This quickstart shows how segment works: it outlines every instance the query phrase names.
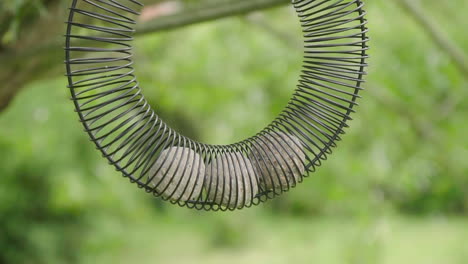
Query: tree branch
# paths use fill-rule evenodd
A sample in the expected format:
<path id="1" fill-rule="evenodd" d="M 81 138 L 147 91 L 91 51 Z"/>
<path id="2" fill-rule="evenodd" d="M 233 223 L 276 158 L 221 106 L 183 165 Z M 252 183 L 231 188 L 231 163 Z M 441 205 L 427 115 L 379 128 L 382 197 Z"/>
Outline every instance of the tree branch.
<path id="1" fill-rule="evenodd" d="M 0 85 L 0 112 L 6 108 L 14 97 L 20 90 L 24 86 L 29 82 L 45 76 L 54 66 L 63 63 L 63 45 L 64 39 L 61 37 L 51 41 L 29 47 L 16 50 L 5 50 L 0 53 Z M 221 1 L 221 3 L 210 2 L 202 4 L 197 9 L 183 9 L 177 14 L 156 18 L 137 26 L 136 35 L 141 35 L 175 29 L 193 24 L 205 22 L 227 17 L 245 14 L 251 12 L 283 5 L 288 4 L 290 0 L 236 0 L 234 1 Z"/>
<path id="2" fill-rule="evenodd" d="M 288 4 L 290 0 L 239 0 L 235 1 L 231 1 L 220 4 L 214 4 L 212 3 L 193 10 L 186 10 L 178 14 L 155 19 L 137 27 L 137 35 L 140 35 L 155 32 L 169 30 L 193 24 L 210 21 L 222 18 L 245 14 L 251 12 L 264 9 L 271 8 L 276 6 Z"/>
<path id="3" fill-rule="evenodd" d="M 465 54 L 462 49 L 458 47 L 456 43 L 455 43 L 450 40 L 433 20 L 424 14 L 424 10 L 417 4 L 410 0 L 396 0 L 397 3 L 410 15 L 421 25 L 439 47 L 446 52 L 453 61 L 465 78 L 468 78 L 468 60 Z"/>

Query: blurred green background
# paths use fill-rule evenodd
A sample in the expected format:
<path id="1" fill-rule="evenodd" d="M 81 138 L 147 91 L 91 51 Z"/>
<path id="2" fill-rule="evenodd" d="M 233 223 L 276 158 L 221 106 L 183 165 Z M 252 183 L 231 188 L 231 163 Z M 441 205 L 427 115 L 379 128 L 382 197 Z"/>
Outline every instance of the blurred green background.
<path id="1" fill-rule="evenodd" d="M 45 60 L 41 50 L 22 55 L 26 51 L 63 33 L 65 13 L 70 1 L 4 0 L 0 3 L 0 96 L 13 87 L 14 99 L 0 113 L 0 264 L 115 263 L 355 263 L 468 264 L 468 75 L 463 65 L 455 62 L 447 43 L 462 50 L 456 59 L 463 62 L 468 48 L 468 0 L 439 1 L 427 0 L 413 1 L 433 23 L 428 27 L 399 0 L 366 0 L 371 40 L 370 63 L 365 92 L 346 136 L 326 162 L 302 184 L 287 194 L 254 208 L 228 213 L 199 212 L 176 207 L 153 198 L 129 183 L 102 159 L 83 131 L 70 101 L 62 66 L 63 51 Z M 170 124 L 185 134 L 207 143 L 226 144 L 252 135 L 270 122 L 285 106 L 296 84 L 301 67 L 302 54 L 299 22 L 291 7 L 285 6 L 254 13 L 137 37 L 135 43 L 135 59 L 137 75 L 145 93 L 158 113 Z M 200 1 L 183 1 L 182 6 L 204 6 Z M 169 10 L 176 5 L 163 3 L 160 10 Z M 441 37 L 447 42 L 439 43 L 434 35 Z"/>

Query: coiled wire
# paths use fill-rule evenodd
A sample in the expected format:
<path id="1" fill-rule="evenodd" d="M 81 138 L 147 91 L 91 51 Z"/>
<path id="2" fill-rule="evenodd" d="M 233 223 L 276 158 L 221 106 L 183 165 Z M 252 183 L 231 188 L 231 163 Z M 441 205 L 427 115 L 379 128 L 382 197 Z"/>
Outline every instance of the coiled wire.
<path id="1" fill-rule="evenodd" d="M 132 36 L 141 4 L 134 0 L 73 0 L 67 24 L 65 49 L 66 53 L 65 63 L 71 96 L 80 119 L 86 131 L 102 155 L 119 171 L 133 183 L 147 192 L 175 204 L 201 210 L 233 210 L 256 205 L 287 191 L 316 169 L 336 145 L 354 111 L 365 73 L 368 45 L 364 3 L 359 0 L 303 0 L 291 1 L 301 21 L 304 37 L 304 64 L 297 87 L 287 107 L 270 125 L 253 137 L 231 145 L 221 146 L 204 144 L 185 137 L 167 126 L 151 108 L 143 95 L 134 72 L 132 57 Z"/>

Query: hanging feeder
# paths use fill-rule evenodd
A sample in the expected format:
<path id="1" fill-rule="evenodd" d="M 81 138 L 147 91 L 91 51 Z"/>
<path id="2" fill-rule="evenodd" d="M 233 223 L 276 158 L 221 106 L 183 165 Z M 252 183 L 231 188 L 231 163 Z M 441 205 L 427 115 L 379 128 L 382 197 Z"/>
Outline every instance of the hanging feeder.
<path id="1" fill-rule="evenodd" d="M 149 105 L 142 92 L 134 72 L 132 57 L 132 36 L 141 4 L 134 0 L 73 0 L 70 11 L 66 36 L 66 68 L 70 92 L 77 112 L 85 130 L 106 159 L 119 171 L 139 187 L 154 195 L 172 203 L 202 210 L 233 210 L 256 205 L 287 191 L 298 184 L 319 166 L 340 139 L 355 108 L 365 73 L 368 45 L 366 22 L 363 2 L 358 0 L 300 0 L 291 2 L 301 21 L 304 37 L 304 64 L 297 87 L 289 103 L 280 115 L 255 136 L 231 145 L 208 145 L 190 139 L 180 134 L 168 126 Z"/>

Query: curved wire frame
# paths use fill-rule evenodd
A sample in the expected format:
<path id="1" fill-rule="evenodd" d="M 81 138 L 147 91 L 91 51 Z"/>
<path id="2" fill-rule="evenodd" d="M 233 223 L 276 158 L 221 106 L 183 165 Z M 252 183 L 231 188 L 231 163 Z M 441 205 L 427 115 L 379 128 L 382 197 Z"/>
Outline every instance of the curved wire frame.
<path id="1" fill-rule="evenodd" d="M 122 174 L 147 192 L 175 204 L 201 210 L 233 210 L 256 205 L 293 188 L 318 167 L 340 140 L 355 108 L 365 73 L 368 45 L 364 3 L 359 0 L 303 0 L 291 1 L 301 21 L 304 37 L 304 64 L 297 87 L 289 103 L 282 113 L 263 130 L 253 137 L 231 145 L 209 145 L 194 141 L 176 132 L 163 122 L 149 105 L 142 92 L 134 72 L 132 57 L 132 36 L 141 4 L 135 0 L 73 0 L 67 24 L 65 52 L 66 58 L 65 63 L 71 96 L 80 119 L 87 133 L 105 158 Z"/>

